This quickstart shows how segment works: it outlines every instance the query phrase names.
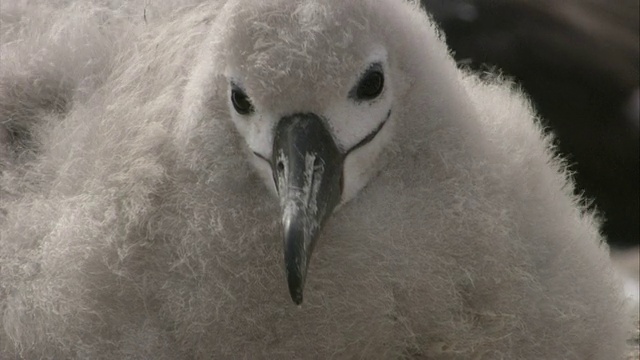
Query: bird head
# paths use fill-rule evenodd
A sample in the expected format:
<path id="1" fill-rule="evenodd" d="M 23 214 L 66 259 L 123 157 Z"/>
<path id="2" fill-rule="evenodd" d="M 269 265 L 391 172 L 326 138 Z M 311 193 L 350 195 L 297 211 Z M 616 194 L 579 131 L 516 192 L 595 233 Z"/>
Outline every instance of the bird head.
<path id="1" fill-rule="evenodd" d="M 386 164 L 383 155 L 392 142 L 399 113 L 406 113 L 411 75 L 402 69 L 412 66 L 405 61 L 399 61 L 398 50 L 411 35 L 402 32 L 403 21 L 422 22 L 427 18 L 413 16 L 409 21 L 393 14 L 396 3 L 365 0 L 352 1 L 334 0 L 319 1 L 309 0 L 230 0 L 222 7 L 209 36 L 204 64 L 198 76 L 201 83 L 217 78 L 216 89 L 225 100 L 226 113 L 246 145 L 247 156 L 280 205 L 285 266 L 290 294 L 295 303 L 301 304 L 307 270 L 312 253 L 323 227 L 333 212 L 356 196 Z M 385 23 L 400 30 L 391 32 Z M 405 14 L 413 15 L 412 9 L 405 9 Z M 416 59 L 416 55 L 405 58 Z"/>

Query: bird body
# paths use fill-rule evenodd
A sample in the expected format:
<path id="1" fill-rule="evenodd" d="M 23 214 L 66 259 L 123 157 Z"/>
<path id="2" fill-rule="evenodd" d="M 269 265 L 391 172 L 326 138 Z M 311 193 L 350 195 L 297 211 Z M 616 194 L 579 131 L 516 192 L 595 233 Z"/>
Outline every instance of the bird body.
<path id="1" fill-rule="evenodd" d="M 554 157 L 550 139 L 543 135 L 528 101 L 517 89 L 501 80 L 483 78 L 457 69 L 440 37 L 417 5 L 393 1 L 226 1 L 185 6 L 174 15 L 161 15 L 142 26 L 139 16 L 109 29 L 118 46 L 108 60 L 109 72 L 91 94 L 76 101 L 59 119 L 39 125 L 33 159 L 6 163 L 2 178 L 3 214 L 0 231 L 0 301 L 3 327 L 0 331 L 1 358 L 181 359 L 234 358 L 614 359 L 622 356 L 626 332 L 621 291 L 600 238 L 597 219 L 580 205 L 561 160 Z M 284 184 L 271 170 L 282 158 L 273 151 L 282 119 L 304 112 L 322 114 L 316 117 L 292 116 L 328 128 L 344 161 L 341 200 L 322 223 L 306 280 L 299 288 L 302 306 L 294 306 L 288 298 L 286 280 L 293 270 L 282 268 Z M 385 74 L 384 90 L 374 101 L 348 101 L 351 85 L 373 61 Z M 235 114 L 229 99 L 236 86 L 246 92 L 255 114 Z"/>

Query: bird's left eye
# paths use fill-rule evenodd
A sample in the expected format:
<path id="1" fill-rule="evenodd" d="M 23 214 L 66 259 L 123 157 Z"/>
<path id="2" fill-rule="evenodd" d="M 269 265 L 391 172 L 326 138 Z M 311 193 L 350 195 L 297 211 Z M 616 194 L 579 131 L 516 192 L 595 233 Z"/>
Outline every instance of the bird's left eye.
<path id="1" fill-rule="evenodd" d="M 357 86 L 354 90 L 353 97 L 357 100 L 370 100 L 374 99 L 380 95 L 384 87 L 384 75 L 380 65 L 376 64 L 369 68 L 365 73 L 360 80 Z"/>
<path id="2" fill-rule="evenodd" d="M 231 100 L 235 110 L 242 115 L 248 115 L 254 112 L 254 108 L 251 102 L 248 97 L 241 89 L 237 88 L 232 88 L 231 95 Z"/>

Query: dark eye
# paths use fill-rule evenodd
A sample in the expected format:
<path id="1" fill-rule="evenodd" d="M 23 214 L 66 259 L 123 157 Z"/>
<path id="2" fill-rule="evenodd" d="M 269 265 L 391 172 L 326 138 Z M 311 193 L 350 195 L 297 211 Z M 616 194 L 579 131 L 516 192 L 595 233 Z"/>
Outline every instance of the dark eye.
<path id="1" fill-rule="evenodd" d="M 380 95 L 384 87 L 384 76 L 379 65 L 371 68 L 364 74 L 357 86 L 355 90 L 355 99 L 360 100 L 372 100 Z"/>
<path id="2" fill-rule="evenodd" d="M 248 115 L 254 112 L 254 108 L 247 95 L 239 88 L 233 87 L 231 93 L 231 100 L 234 107 L 237 112 L 242 115 Z"/>

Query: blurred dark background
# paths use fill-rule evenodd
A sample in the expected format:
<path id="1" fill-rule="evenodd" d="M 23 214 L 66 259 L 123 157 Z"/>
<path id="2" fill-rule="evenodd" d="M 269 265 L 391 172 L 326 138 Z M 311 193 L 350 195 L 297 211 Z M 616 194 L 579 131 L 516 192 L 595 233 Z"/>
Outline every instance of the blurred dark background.
<path id="1" fill-rule="evenodd" d="M 558 150 L 568 159 L 578 185 L 577 191 L 585 195 L 605 219 L 603 231 L 614 250 L 638 246 L 640 237 L 639 150 L 639 11 L 639 0 L 420 0 L 441 27 L 457 61 L 478 70 L 498 71 L 514 79 L 530 96 L 545 125 L 555 134 Z"/>

